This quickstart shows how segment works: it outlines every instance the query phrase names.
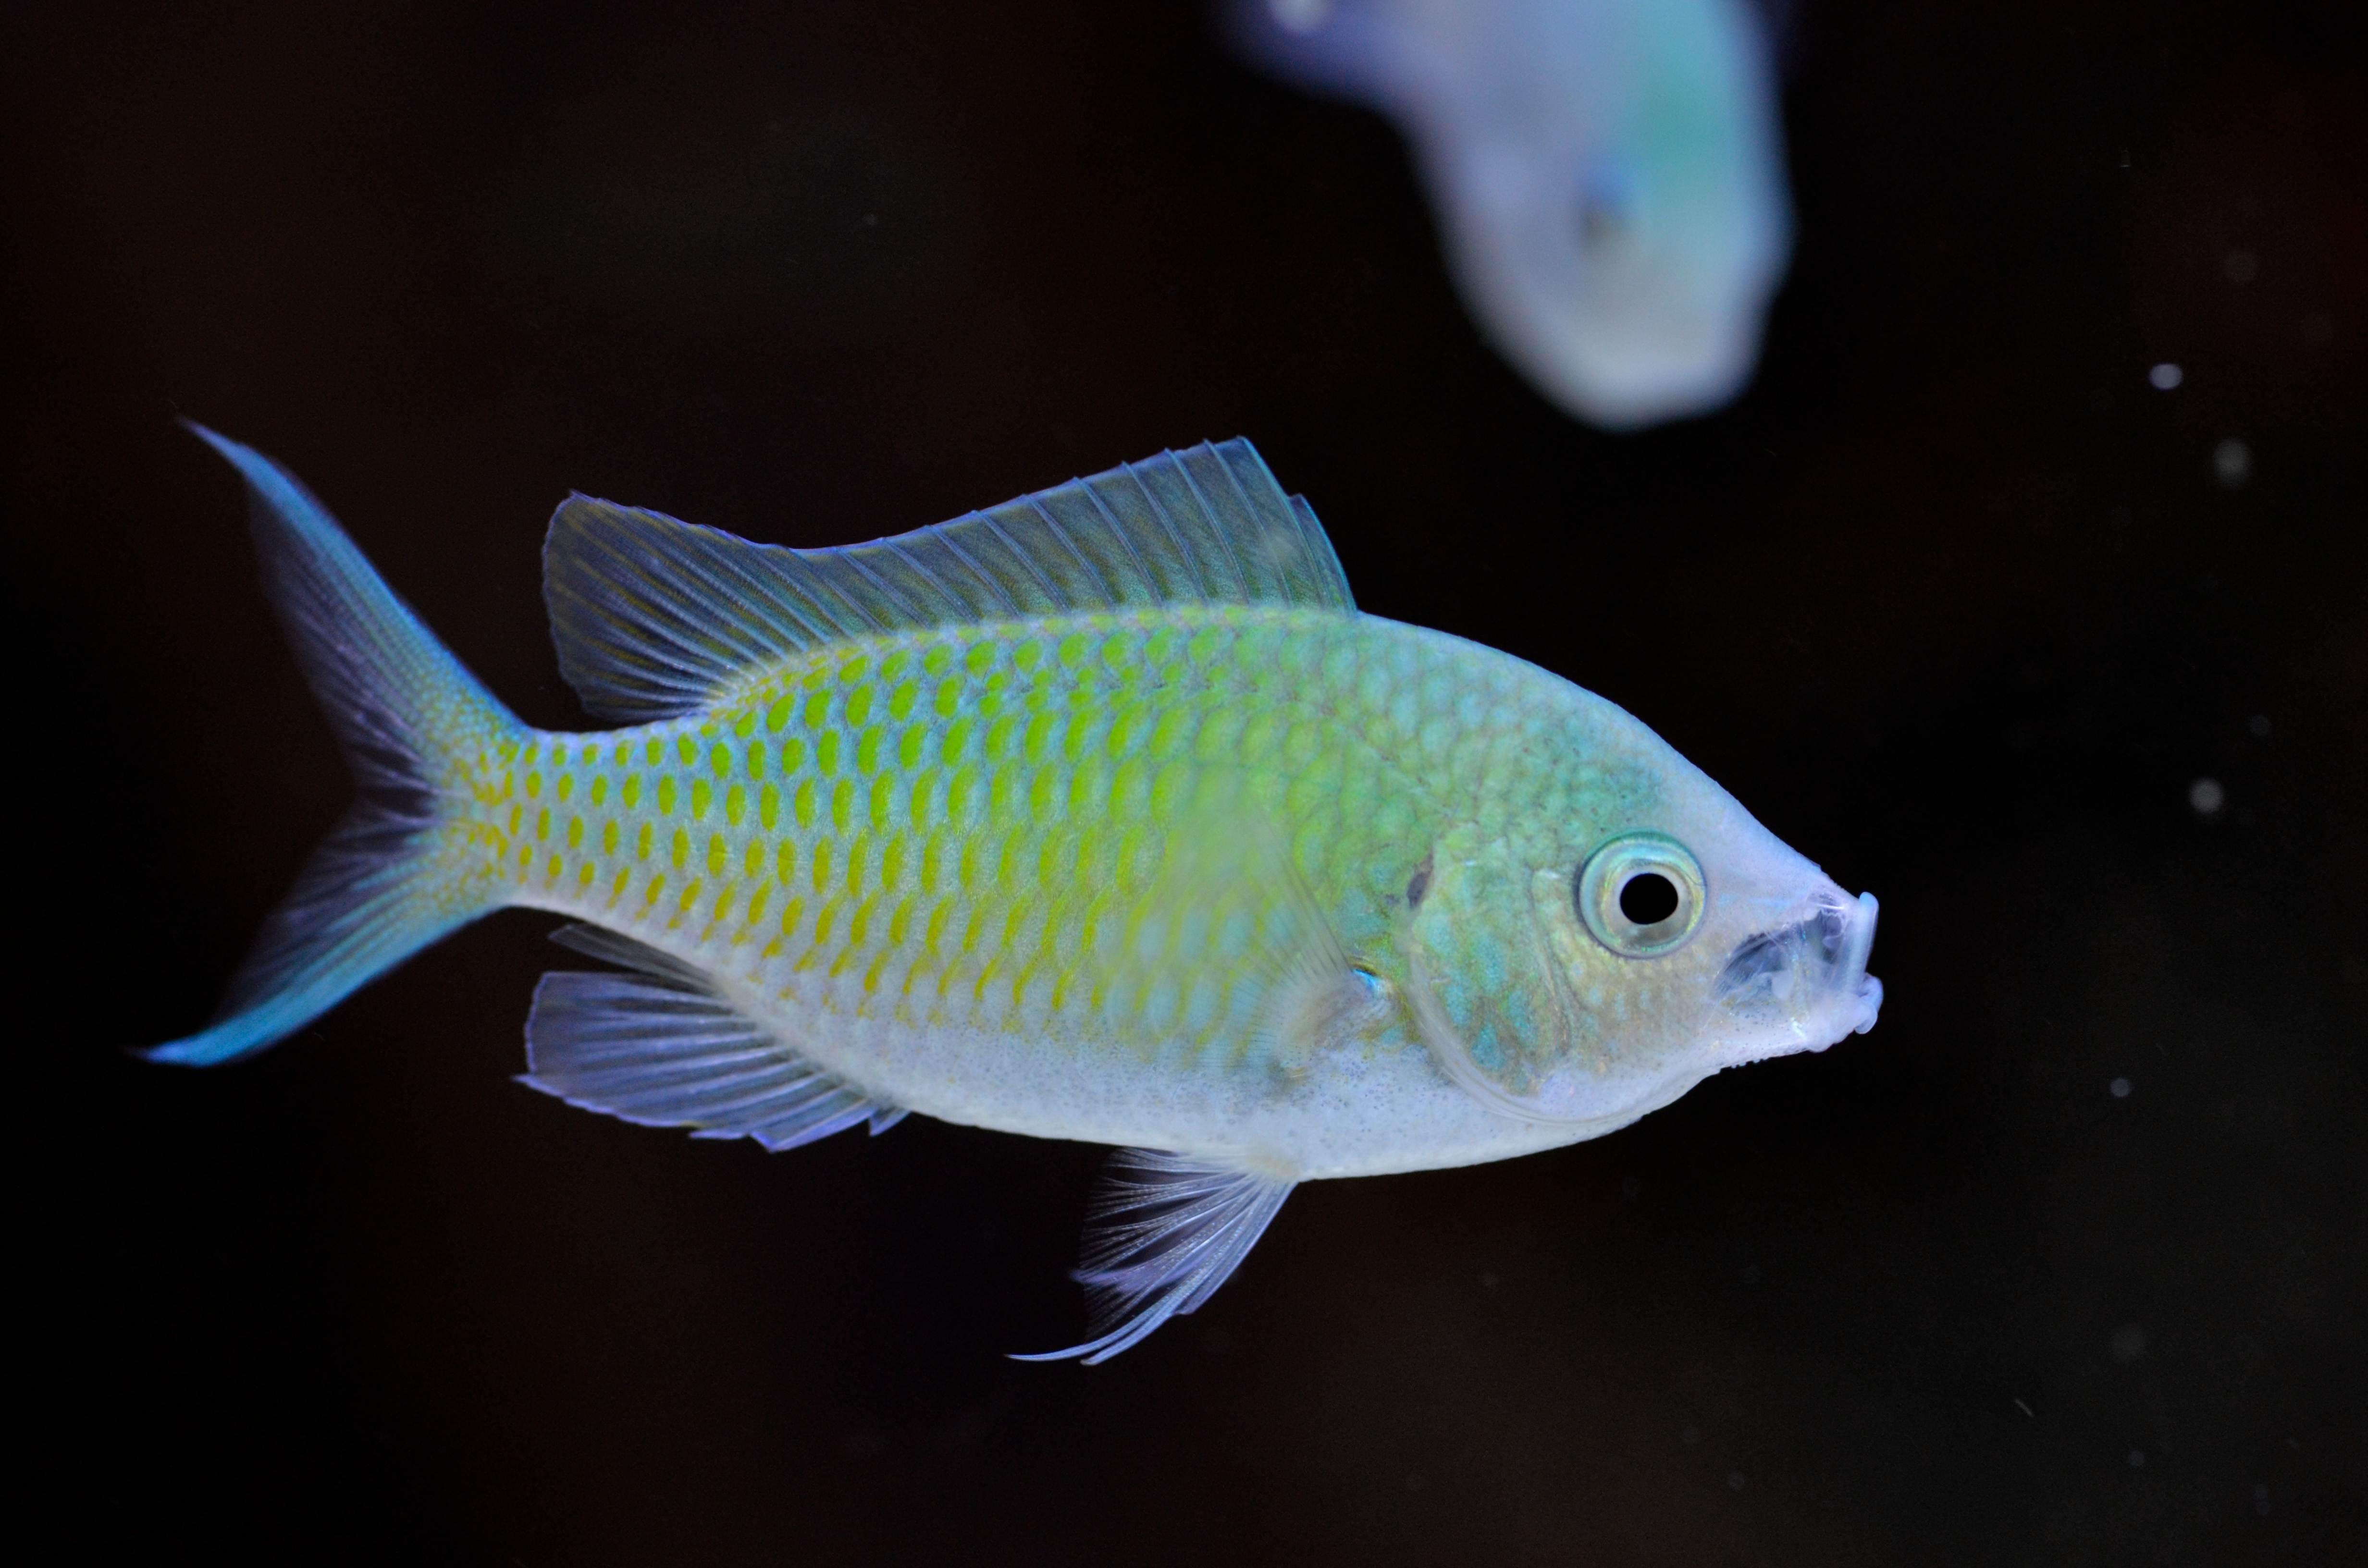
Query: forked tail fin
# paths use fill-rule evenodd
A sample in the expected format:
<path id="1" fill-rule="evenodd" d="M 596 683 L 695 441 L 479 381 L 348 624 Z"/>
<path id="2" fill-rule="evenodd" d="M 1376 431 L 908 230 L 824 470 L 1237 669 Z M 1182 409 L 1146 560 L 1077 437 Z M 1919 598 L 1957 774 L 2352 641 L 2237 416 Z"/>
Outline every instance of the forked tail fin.
<path id="1" fill-rule="evenodd" d="M 193 424 L 188 426 L 239 470 L 248 487 L 252 525 L 266 585 L 309 681 L 347 752 L 360 798 L 314 853 L 284 902 L 267 920 L 211 1026 L 146 1051 L 150 1060 L 187 1065 L 216 1064 L 271 1045 L 437 938 L 502 904 L 506 892 L 467 813 L 476 766 L 525 731 L 393 593 L 323 506 L 288 472 L 261 454 Z"/>

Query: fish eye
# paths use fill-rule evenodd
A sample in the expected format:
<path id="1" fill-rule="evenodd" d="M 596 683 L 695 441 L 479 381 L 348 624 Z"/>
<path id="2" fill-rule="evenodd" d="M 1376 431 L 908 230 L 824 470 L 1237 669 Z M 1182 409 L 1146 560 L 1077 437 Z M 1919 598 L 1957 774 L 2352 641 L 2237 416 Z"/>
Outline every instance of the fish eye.
<path id="1" fill-rule="evenodd" d="M 1656 926 L 1675 913 L 1679 901 L 1679 892 L 1669 879 L 1657 871 L 1643 871 L 1630 878 L 1620 889 L 1617 901 L 1622 915 L 1638 926 Z"/>
<path id="2" fill-rule="evenodd" d="M 1597 848 L 1577 871 L 1572 884 L 1575 911 L 1591 934 L 1607 948 L 1625 957 L 1651 958 L 1675 951 L 1691 938 L 1701 920 L 1707 896 L 1700 864 L 1681 844 L 1663 834 L 1645 832 L 1617 836 Z"/>

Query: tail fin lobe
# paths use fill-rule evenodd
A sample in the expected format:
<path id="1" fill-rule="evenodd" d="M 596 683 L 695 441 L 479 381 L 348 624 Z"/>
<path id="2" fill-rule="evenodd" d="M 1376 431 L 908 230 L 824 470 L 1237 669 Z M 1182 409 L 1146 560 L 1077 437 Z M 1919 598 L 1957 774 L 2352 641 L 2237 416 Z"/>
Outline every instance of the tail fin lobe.
<path id="1" fill-rule="evenodd" d="M 476 757 L 524 733 L 523 726 L 437 641 L 303 486 L 264 455 L 193 424 L 188 426 L 237 468 L 248 485 L 251 521 L 266 585 L 302 665 L 355 771 L 360 799 L 317 850 L 287 898 L 266 922 L 215 1022 L 203 1031 L 149 1050 L 152 1061 L 207 1066 L 259 1050 L 285 1037 L 374 977 L 461 925 L 500 905 L 506 896 L 464 817 Z"/>

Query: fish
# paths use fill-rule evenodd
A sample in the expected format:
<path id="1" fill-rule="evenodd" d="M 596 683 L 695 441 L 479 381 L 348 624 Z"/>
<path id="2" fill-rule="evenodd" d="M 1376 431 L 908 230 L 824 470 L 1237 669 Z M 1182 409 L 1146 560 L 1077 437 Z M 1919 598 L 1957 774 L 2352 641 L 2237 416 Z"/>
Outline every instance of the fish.
<path id="1" fill-rule="evenodd" d="M 1768 29 L 1750 0 L 1235 0 L 1230 28 L 1249 58 L 1295 85 L 1357 101 L 1394 119 L 1407 138 L 1439 218 L 1450 267 L 1486 337 L 1543 395 L 1574 417 L 1619 431 L 1711 412 L 1732 400 L 1754 373 L 1766 312 L 1788 263 L 1793 231 Z"/>
<path id="2" fill-rule="evenodd" d="M 834 549 L 785 549 L 575 494 L 550 519 L 543 593 L 561 671 L 604 730 L 545 731 L 520 722 L 441 645 L 293 474 L 250 447 L 191 426 L 242 477 L 266 589 L 356 776 L 357 798 L 263 926 L 211 1024 L 145 1052 L 160 1063 L 216 1065 L 276 1043 L 433 941 L 506 907 L 565 915 L 554 940 L 602 967 L 544 974 L 526 1019 L 527 1086 L 621 1120 L 786 1150 L 861 1125 L 876 1137 L 910 1114 L 1025 1135 L 1111 1144 L 1077 1273 L 1092 1312 L 1087 1339 L 1033 1358 L 1103 1361 L 1202 1303 L 1233 1274 L 1298 1183 L 1471 1165 L 1565 1145 L 1626 1126 L 1724 1067 L 1826 1046 L 1873 1026 L 1883 991 L 1866 971 L 1878 903 L 1848 894 L 1633 716 L 1545 669 L 1463 639 L 1360 612 L 1323 527 L 1244 438 L 1167 452 L 910 533 Z"/>

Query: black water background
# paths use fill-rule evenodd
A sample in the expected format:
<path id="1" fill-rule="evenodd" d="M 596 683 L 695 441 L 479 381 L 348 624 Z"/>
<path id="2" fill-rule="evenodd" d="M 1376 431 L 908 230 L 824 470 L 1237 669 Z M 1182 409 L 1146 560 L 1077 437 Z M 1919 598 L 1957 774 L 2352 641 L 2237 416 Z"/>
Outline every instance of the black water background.
<path id="1" fill-rule="evenodd" d="M 22 1517 L 66 1562 L 194 1555 L 453 1562 L 2333 1563 L 2368 1545 L 2363 1294 L 2368 726 L 2368 92 L 2339 6 L 2009 3 L 1803 7 L 1787 104 L 1803 239 L 1755 389 L 1724 415 L 1628 439 L 1592 435 L 1546 408 L 1475 339 L 1392 131 L 1230 63 L 1196 4 L 72 6 L 14 8 L 0 55 L 0 334 L 18 651 L 16 835 L 19 1437 L 44 1456 Z M 1099 1152 L 922 1122 L 771 1158 L 579 1114 L 507 1083 L 548 921 L 508 915 L 446 943 L 253 1064 L 201 1074 L 138 1066 L 121 1053 L 201 1023 L 251 931 L 345 801 L 346 780 L 256 592 L 233 479 L 171 419 L 197 416 L 291 463 L 450 644 L 529 721 L 580 722 L 546 644 L 537 589 L 541 518 L 572 488 L 792 544 L 871 538 L 1199 437 L 1248 434 L 1326 520 L 1363 606 L 1513 649 L 1629 706 L 1846 884 L 1884 897 L 1882 1027 L 1828 1053 L 1726 1075 L 1622 1134 L 1527 1161 L 1304 1189 L 1212 1306 L 1099 1371 L 1006 1362 L 1078 1330 L 1066 1267 Z"/>

